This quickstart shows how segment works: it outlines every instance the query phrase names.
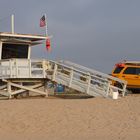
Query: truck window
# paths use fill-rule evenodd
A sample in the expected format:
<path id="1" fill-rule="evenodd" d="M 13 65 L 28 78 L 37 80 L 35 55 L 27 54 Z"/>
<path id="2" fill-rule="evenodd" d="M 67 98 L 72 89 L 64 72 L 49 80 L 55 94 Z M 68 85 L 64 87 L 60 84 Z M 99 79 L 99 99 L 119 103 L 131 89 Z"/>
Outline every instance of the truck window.
<path id="1" fill-rule="evenodd" d="M 137 68 L 131 67 L 127 67 L 123 73 L 124 74 L 131 74 L 136 75 L 137 74 L 136 70 L 137 72 Z"/>
<path id="2" fill-rule="evenodd" d="M 124 67 L 116 67 L 113 73 L 116 74 L 120 73 L 121 71 Z"/>
<path id="3" fill-rule="evenodd" d="M 140 68 L 137 68 L 136 73 L 138 75 L 140 75 Z"/>

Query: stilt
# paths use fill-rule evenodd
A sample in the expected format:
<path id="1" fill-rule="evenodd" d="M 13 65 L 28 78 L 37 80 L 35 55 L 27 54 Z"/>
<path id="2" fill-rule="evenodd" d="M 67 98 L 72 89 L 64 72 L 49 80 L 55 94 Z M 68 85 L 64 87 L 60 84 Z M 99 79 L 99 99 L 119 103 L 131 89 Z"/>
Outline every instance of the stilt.
<path id="1" fill-rule="evenodd" d="M 11 92 L 12 94 L 11 88 L 11 84 L 8 80 L 7 85 L 7 91 L 9 95 L 9 99 L 13 98 L 12 97 Z"/>

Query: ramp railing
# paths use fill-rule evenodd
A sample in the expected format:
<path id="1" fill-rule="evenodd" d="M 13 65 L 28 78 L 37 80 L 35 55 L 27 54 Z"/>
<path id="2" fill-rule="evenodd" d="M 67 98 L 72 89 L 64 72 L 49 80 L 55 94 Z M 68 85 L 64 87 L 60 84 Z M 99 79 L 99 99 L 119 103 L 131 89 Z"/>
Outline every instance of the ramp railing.
<path id="1" fill-rule="evenodd" d="M 124 97 L 127 82 L 111 76 L 85 67 L 68 61 L 58 61 L 60 62 L 53 61 L 49 61 L 51 66 L 51 69 L 47 71 L 47 78 L 58 83 L 62 84 L 66 86 L 90 95 L 93 96 L 98 96 L 109 97 L 111 93 L 112 95 L 113 90 L 118 90 Z M 120 84 L 122 86 L 118 87 L 113 85 L 114 82 L 116 82 Z"/>

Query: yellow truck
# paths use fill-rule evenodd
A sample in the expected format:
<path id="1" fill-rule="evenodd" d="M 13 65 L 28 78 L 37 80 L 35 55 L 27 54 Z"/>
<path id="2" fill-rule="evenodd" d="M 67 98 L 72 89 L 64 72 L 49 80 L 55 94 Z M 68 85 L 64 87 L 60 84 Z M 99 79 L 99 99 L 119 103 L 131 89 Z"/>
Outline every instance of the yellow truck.
<path id="1" fill-rule="evenodd" d="M 121 79 L 127 81 L 127 89 L 131 89 L 132 90 L 136 89 L 140 89 L 140 61 L 125 61 L 123 62 L 117 63 L 114 68 L 111 75 L 113 76 Z M 118 83 L 113 83 L 116 84 Z"/>

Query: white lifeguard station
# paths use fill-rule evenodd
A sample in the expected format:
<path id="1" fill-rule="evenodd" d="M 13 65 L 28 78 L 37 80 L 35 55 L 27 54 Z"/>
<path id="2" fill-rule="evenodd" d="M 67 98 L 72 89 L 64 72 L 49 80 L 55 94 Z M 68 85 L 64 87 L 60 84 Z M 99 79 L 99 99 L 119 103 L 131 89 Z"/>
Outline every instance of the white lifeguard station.
<path id="1" fill-rule="evenodd" d="M 13 33 L 9 33 L 1 32 L 0 35 L 0 76 L 1 82 L 0 89 L 2 90 L 0 94 L 3 95 L 9 96 L 11 99 L 11 96 L 26 91 L 24 90 L 29 90 L 35 92 L 37 92 L 44 95 L 48 95 L 47 94 L 46 92 L 34 89 L 42 85 L 44 81 L 43 80 L 42 78 L 45 78 L 45 71 L 43 70 L 47 69 L 47 61 L 39 60 L 33 60 L 32 62 L 30 58 L 31 54 L 31 50 L 32 46 L 37 45 L 43 43 L 41 42 L 47 39 L 47 36 L 35 35 L 17 34 Z M 31 86 L 25 87 L 26 83 L 36 83 Z M 22 88 L 22 90 L 12 90 L 17 88 L 12 88 L 12 86 L 13 86 L 18 88 Z M 5 87 L 8 89 L 4 91 Z M 7 85 L 4 84 L 6 81 Z"/>
<path id="2" fill-rule="evenodd" d="M 17 97 L 17 95 L 24 95 L 29 96 L 29 91 L 39 94 L 43 96 L 48 96 L 47 86 L 47 82 L 52 81 L 50 82 L 61 84 L 67 87 L 92 96 L 97 96 L 110 97 L 113 89 L 117 90 L 124 96 L 126 88 L 126 81 L 124 81 L 106 74 L 85 67 L 68 61 L 59 61 L 59 62 L 48 60 L 33 60 L 30 58 L 31 54 L 31 50 L 33 46 L 41 44 L 48 38 L 48 36 L 25 34 L 16 34 L 12 29 L 12 33 L 0 32 L 0 97 L 6 97 L 10 98 Z M 115 87 L 117 86 L 112 85 L 112 81 L 115 81 L 121 85 L 120 87 Z M 43 87 L 41 90 L 37 88 Z"/>

